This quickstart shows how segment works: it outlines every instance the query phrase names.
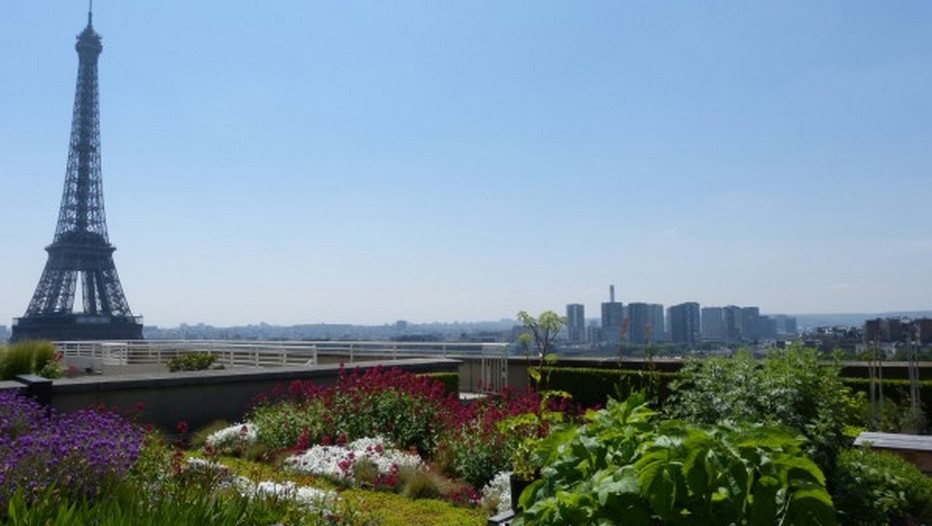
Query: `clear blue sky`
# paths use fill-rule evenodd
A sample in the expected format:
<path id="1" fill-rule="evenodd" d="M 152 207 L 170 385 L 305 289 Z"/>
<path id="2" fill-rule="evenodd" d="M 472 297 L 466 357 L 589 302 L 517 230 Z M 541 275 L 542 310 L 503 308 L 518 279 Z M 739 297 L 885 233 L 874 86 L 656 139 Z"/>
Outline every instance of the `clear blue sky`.
<path id="1" fill-rule="evenodd" d="M 105 43 L 100 65 L 103 173 L 109 229 L 119 273 L 132 310 L 154 325 L 333 322 L 366 323 L 488 320 L 582 303 L 594 317 L 613 283 L 620 301 L 757 305 L 767 314 L 932 309 L 932 3 L 925 1 L 724 2 L 522 1 L 196 1 L 124 2 L 97 0 L 93 23 Z M 46 260 L 60 203 L 77 65 L 73 39 L 86 23 L 86 3 L 77 0 L 5 1 L 0 22 L 0 216 L 4 225 L 0 277 L 0 325 L 24 313 Z"/>

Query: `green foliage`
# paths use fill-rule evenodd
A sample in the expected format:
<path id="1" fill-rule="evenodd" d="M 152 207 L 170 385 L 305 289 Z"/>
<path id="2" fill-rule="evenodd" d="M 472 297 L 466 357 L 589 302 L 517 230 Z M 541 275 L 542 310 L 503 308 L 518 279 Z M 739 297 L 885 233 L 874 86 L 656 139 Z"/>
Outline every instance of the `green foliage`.
<path id="1" fill-rule="evenodd" d="M 505 470 L 510 466 L 518 438 L 515 434 L 506 434 L 490 431 L 482 421 L 467 423 L 446 433 L 444 442 L 439 447 L 433 460 L 439 469 L 454 476 L 475 488 L 481 488 L 493 478 L 497 472 Z"/>
<path id="2" fill-rule="evenodd" d="M 584 426 L 560 426 L 542 442 L 537 452 L 543 465 L 542 477 L 522 493 L 519 504 L 524 510 L 514 525 L 616 524 L 621 516 L 630 525 L 675 524 L 740 524 L 835 525 L 835 512 L 821 470 L 803 454 L 800 440 L 780 428 L 768 427 L 701 425 L 672 420 L 655 426 L 652 420 L 656 413 L 647 406 L 644 395 L 636 395 L 623 402 L 609 401 L 605 409 L 589 413 Z"/>
<path id="3" fill-rule="evenodd" d="M 52 490 L 40 498 L 38 503 L 29 505 L 20 491 L 8 504 L 6 524 L 13 526 L 76 526 L 88 524 L 103 526 L 159 526 L 167 524 L 180 526 L 211 525 L 261 525 L 291 523 L 313 526 L 378 524 L 374 521 L 360 519 L 357 514 L 348 511 L 336 516 L 327 516 L 307 510 L 287 499 L 272 497 L 247 498 L 230 488 L 214 488 L 199 483 L 183 487 L 146 489 L 121 485 L 113 488 L 106 499 L 92 501 L 61 498 Z"/>
<path id="4" fill-rule="evenodd" d="M 531 368 L 541 371 L 537 374 L 529 373 L 530 379 L 539 378 L 537 382 L 532 381 L 532 386 L 541 391 L 548 390 L 557 390 L 567 392 L 574 401 L 586 407 L 597 405 L 605 405 L 609 397 L 624 399 L 636 392 L 649 390 L 653 381 L 659 379 L 659 398 L 662 403 L 667 398 L 671 382 L 681 376 L 677 373 L 640 370 L 600 368 L 566 367 L 546 367 L 540 368 Z"/>
<path id="5" fill-rule="evenodd" d="M 892 453 L 861 448 L 855 448 L 840 453 L 833 481 L 835 503 L 845 524 L 869 526 L 904 522 L 908 524 L 932 522 L 932 481 L 906 460 Z"/>
<path id="6" fill-rule="evenodd" d="M 518 320 L 526 329 L 530 330 L 538 352 L 542 357 L 552 352 L 552 340 L 561 331 L 567 320 L 565 316 L 561 316 L 552 311 L 548 310 L 540 314 L 536 319 L 525 311 L 520 311 L 516 316 Z"/>
<path id="7" fill-rule="evenodd" d="M 766 360 L 760 363 L 747 352 L 740 352 L 732 358 L 710 358 L 688 362 L 681 371 L 682 379 L 673 384 L 674 393 L 666 407 L 673 416 L 700 423 L 759 423 L 767 425 L 788 426 L 800 431 L 809 441 L 808 451 L 824 469 L 830 469 L 838 449 L 849 441 L 844 432 L 847 424 L 855 420 L 856 405 L 849 389 L 841 380 L 838 367 L 820 364 L 817 350 L 794 346 L 789 348 L 772 350 Z"/>
<path id="8" fill-rule="evenodd" d="M 485 526 L 487 517 L 481 510 L 462 507 L 455 507 L 445 502 L 432 499 L 409 499 L 401 495 L 387 492 L 374 492 L 355 489 L 347 489 L 341 493 L 341 497 L 353 508 L 365 510 L 366 516 L 384 526 L 442 525 L 447 526 Z"/>
<path id="9" fill-rule="evenodd" d="M 540 465 L 535 462 L 534 451 L 542 439 L 547 436 L 554 425 L 564 422 L 564 413 L 560 410 L 551 409 L 551 401 L 558 400 L 566 401 L 572 397 L 568 393 L 561 391 L 542 391 L 541 399 L 535 412 L 523 413 L 506 418 L 497 423 L 497 427 L 503 434 L 518 438 L 514 443 L 512 454 L 512 472 L 515 477 L 524 480 L 533 480 L 539 472 Z"/>
<path id="10" fill-rule="evenodd" d="M 217 356 L 212 354 L 204 353 L 188 353 L 183 355 L 174 357 L 168 361 L 167 365 L 170 372 L 189 371 L 194 371 L 205 370 L 211 367 L 217 360 Z"/>
<path id="11" fill-rule="evenodd" d="M 312 399 L 301 402 L 269 402 L 258 405 L 252 410 L 249 420 L 257 426 L 257 441 L 269 448 L 279 450 L 293 447 L 304 437 L 306 441 L 314 442 L 328 433 L 325 416 L 327 412 L 323 400 Z"/>
<path id="12" fill-rule="evenodd" d="M 39 374 L 51 378 L 61 377 L 60 355 L 57 355 L 53 343 L 46 341 L 25 341 L 16 343 L 8 347 L 0 348 L 0 380 L 10 380 L 21 374 Z"/>
<path id="13" fill-rule="evenodd" d="M 865 378 L 844 378 L 843 383 L 862 396 L 859 407 L 862 426 L 874 431 L 889 432 L 903 432 L 913 434 L 925 434 L 929 426 L 928 417 L 923 409 L 932 407 L 932 380 L 918 381 L 921 408 L 912 406 L 909 394 L 911 381 L 903 379 L 885 379 L 876 381 L 875 385 L 883 394 L 883 402 L 878 401 L 873 408 L 867 398 L 870 392 L 870 380 Z"/>

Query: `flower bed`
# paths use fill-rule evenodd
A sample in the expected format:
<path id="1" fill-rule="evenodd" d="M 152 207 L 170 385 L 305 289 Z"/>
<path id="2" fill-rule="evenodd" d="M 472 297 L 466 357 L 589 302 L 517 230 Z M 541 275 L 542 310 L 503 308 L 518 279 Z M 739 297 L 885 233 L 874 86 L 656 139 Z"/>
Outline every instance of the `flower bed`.
<path id="1" fill-rule="evenodd" d="M 46 416 L 43 407 L 12 394 L 0 400 L 0 453 L 4 467 L 0 475 L 0 522 L 15 514 L 31 523 L 48 523 L 55 510 L 70 509 L 85 522 L 96 516 L 108 516 L 102 524 L 117 524 L 143 516 L 164 523 L 185 523 L 192 517 L 215 524 L 237 524 L 242 522 L 365 525 L 389 516 L 370 513 L 371 502 L 382 502 L 390 496 L 414 503 L 427 499 L 438 504 L 412 506 L 411 513 L 438 517 L 437 523 L 425 518 L 423 524 L 481 524 L 486 512 L 509 506 L 507 476 L 512 452 L 526 430 L 505 426 L 511 417 L 541 409 L 541 398 L 535 392 L 509 392 L 465 405 L 447 392 L 439 381 L 395 370 L 373 369 L 363 373 L 343 370 L 338 385 L 324 387 L 298 382 L 259 403 L 244 421 L 208 433 L 202 429 L 196 442 L 204 447 L 189 450 L 187 443 L 171 444 L 111 411 L 92 410 Z M 186 423 L 179 422 L 179 434 L 189 437 Z M 406 522 L 387 517 L 386 525 Z M 342 499 L 343 492 L 354 492 L 351 499 Z M 393 508 L 407 506 L 394 500 Z"/>
<path id="2" fill-rule="evenodd" d="M 256 406 L 249 416 L 249 423 L 256 426 L 256 442 L 274 450 L 291 449 L 301 452 L 318 445 L 326 446 L 337 440 L 347 442 L 374 436 L 383 437 L 384 445 L 402 451 L 412 451 L 445 475 L 465 482 L 473 488 L 482 488 L 499 472 L 509 470 L 512 453 L 522 438 L 522 430 L 503 429 L 501 422 L 514 416 L 539 411 L 542 398 L 534 391 L 508 391 L 497 397 L 490 397 L 467 404 L 445 391 L 443 384 L 429 377 L 419 376 L 396 369 L 372 368 L 363 373 L 341 370 L 338 384 L 331 386 L 320 386 L 312 383 L 294 382 L 286 389 L 279 389 Z"/>
<path id="3" fill-rule="evenodd" d="M 11 393 L 0 393 L 0 506 L 7 502 L 19 488 L 33 495 L 40 494 L 52 488 L 77 496 L 91 497 L 97 495 L 109 482 L 126 474 L 135 463 L 143 438 L 143 431 L 115 413 L 101 410 L 84 410 L 66 414 L 48 413 L 36 402 Z"/>

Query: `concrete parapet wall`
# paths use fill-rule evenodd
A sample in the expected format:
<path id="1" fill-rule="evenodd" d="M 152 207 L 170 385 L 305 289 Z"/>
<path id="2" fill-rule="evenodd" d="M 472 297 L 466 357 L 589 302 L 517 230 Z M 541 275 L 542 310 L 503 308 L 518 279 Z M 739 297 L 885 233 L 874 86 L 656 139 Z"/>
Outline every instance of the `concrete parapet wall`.
<path id="1" fill-rule="evenodd" d="M 278 386 L 286 387 L 295 380 L 308 381 L 328 385 L 337 382 L 340 365 L 317 365 L 319 366 L 243 369 L 233 369 L 117 376 L 90 376 L 71 379 L 58 379 L 53 382 L 52 406 L 58 410 L 67 411 L 99 406 L 133 412 L 140 408 L 138 420 L 173 434 L 181 420 L 187 422 L 189 429 L 194 430 L 217 420 L 240 421 L 260 395 L 269 394 Z M 397 367 L 417 373 L 456 372 L 459 365 L 458 360 L 442 359 L 408 359 L 389 361 L 376 361 L 347 365 L 347 369 L 365 369 L 380 366 L 388 368 Z M 15 382 L 1 382 L 0 389 L 22 389 L 23 385 Z"/>

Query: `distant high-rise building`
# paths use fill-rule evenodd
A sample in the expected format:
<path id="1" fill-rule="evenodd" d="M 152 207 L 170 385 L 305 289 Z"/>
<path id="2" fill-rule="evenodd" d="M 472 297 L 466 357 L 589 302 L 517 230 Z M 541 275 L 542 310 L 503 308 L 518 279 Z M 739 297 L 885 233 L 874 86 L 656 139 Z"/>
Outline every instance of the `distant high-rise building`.
<path id="1" fill-rule="evenodd" d="M 628 341 L 636 345 L 646 345 L 663 339 L 663 306 L 637 302 L 628 304 Z M 661 316 L 659 320 L 657 318 L 657 312 L 659 306 Z"/>
<path id="2" fill-rule="evenodd" d="M 724 308 L 718 307 L 705 307 L 701 309 L 701 336 L 703 340 L 716 341 L 725 340 Z"/>
<path id="3" fill-rule="evenodd" d="M 779 336 L 796 336 L 798 332 L 797 325 L 797 321 L 795 317 L 783 315 L 776 315 L 774 317 L 776 324 L 776 331 Z"/>
<path id="4" fill-rule="evenodd" d="M 742 330 L 742 322 L 741 307 L 730 305 L 723 308 L 724 332 L 724 340 L 730 342 L 737 342 L 742 341 L 743 337 Z"/>
<path id="5" fill-rule="evenodd" d="M 757 324 L 757 338 L 763 340 L 775 340 L 777 336 L 776 320 L 769 316 L 764 316 L 762 315 L 758 317 Z"/>
<path id="6" fill-rule="evenodd" d="M 757 307 L 742 307 L 740 310 L 740 316 L 741 338 L 744 341 L 756 341 L 760 339 L 761 335 L 759 330 L 760 326 L 760 309 Z"/>
<path id="7" fill-rule="evenodd" d="M 601 303 L 601 322 L 602 338 L 608 343 L 612 345 L 616 345 L 620 343 L 624 320 L 624 309 L 622 303 L 615 301 L 614 284 L 610 288 L 610 301 L 606 303 Z"/>
<path id="8" fill-rule="evenodd" d="M 570 343 L 585 343 L 586 339 L 586 331 L 584 309 L 584 305 L 580 304 L 568 304 L 566 308 L 567 324 L 567 329 L 568 339 Z"/>
<path id="9" fill-rule="evenodd" d="M 701 314 L 700 305 L 695 302 L 689 302 L 673 306 L 668 309 L 669 333 L 669 340 L 675 343 L 681 343 L 692 345 L 699 343 L 701 336 Z"/>
<path id="10" fill-rule="evenodd" d="M 651 332 L 648 338 L 648 343 L 657 343 L 667 341 L 664 306 L 660 304 L 649 304 L 648 308 L 649 316 L 649 321 Z"/>
<path id="11" fill-rule="evenodd" d="M 601 328 L 598 324 L 593 324 L 587 327 L 587 342 L 600 342 L 604 341 Z"/>

